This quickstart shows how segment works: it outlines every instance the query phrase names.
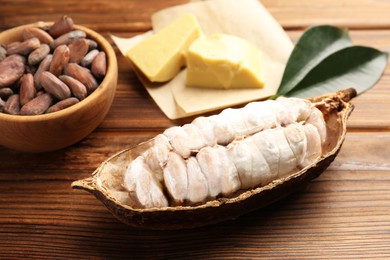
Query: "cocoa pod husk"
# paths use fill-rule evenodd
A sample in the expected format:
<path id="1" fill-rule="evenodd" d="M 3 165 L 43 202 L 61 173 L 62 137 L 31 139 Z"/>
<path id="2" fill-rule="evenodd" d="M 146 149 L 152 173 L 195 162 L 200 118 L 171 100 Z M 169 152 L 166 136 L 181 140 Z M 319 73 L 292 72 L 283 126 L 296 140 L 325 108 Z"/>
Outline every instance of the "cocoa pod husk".
<path id="1" fill-rule="evenodd" d="M 71 43 L 73 41 L 80 38 L 86 38 L 86 34 L 84 31 L 78 30 L 74 30 L 62 35 L 53 41 L 50 45 L 51 49 L 55 49 L 60 45 L 67 45 Z"/>
<path id="2" fill-rule="evenodd" d="M 102 78 L 105 76 L 107 67 L 106 62 L 106 56 L 105 52 L 102 52 L 102 51 L 96 56 L 91 65 L 91 71 L 93 75 L 97 78 Z"/>
<path id="3" fill-rule="evenodd" d="M 31 65 L 35 65 L 39 63 L 50 53 L 50 49 L 49 45 L 45 44 L 41 44 L 40 47 L 31 52 L 28 57 L 28 63 Z"/>
<path id="4" fill-rule="evenodd" d="M 60 100 L 66 99 L 67 98 L 71 96 L 71 92 L 68 86 L 53 74 L 47 71 L 43 71 L 40 77 L 40 82 L 42 86 L 45 90 L 48 93 L 52 95 L 56 98 Z"/>
<path id="5" fill-rule="evenodd" d="M 38 68 L 35 74 L 34 75 L 34 85 L 37 90 L 40 90 L 42 87 L 39 80 L 40 77 L 42 72 L 44 71 L 48 71 L 50 67 L 50 66 L 53 56 L 50 54 L 43 59 Z"/>
<path id="6" fill-rule="evenodd" d="M 65 65 L 66 64 L 69 62 L 70 52 L 68 46 L 64 45 L 59 45 L 55 50 L 53 54 L 53 57 L 50 66 L 49 71 L 56 76 L 59 76 L 62 72 Z"/>
<path id="7" fill-rule="evenodd" d="M 1 44 L 0 45 L 0 62 L 5 59 L 7 55 L 7 51 L 5 46 Z"/>
<path id="8" fill-rule="evenodd" d="M 80 62 L 88 52 L 89 44 L 87 40 L 83 38 L 80 38 L 73 41 L 73 42 L 68 45 L 70 51 L 70 55 L 69 62 L 80 63 Z"/>
<path id="9" fill-rule="evenodd" d="M 47 109 L 46 113 L 51 113 L 59 111 L 74 105 L 74 104 L 78 104 L 76 103 L 80 102 L 77 98 L 73 97 L 69 97 L 71 98 L 68 98 L 58 102 Z"/>
<path id="10" fill-rule="evenodd" d="M 96 49 L 94 49 L 92 50 L 86 54 L 84 58 L 81 60 L 80 64 L 84 67 L 90 67 L 92 63 L 95 58 L 99 53 L 100 52 Z"/>
<path id="11" fill-rule="evenodd" d="M 40 28 L 34 27 L 28 27 L 30 28 L 25 28 L 23 31 L 23 39 L 25 40 L 36 37 L 37 38 L 38 38 L 41 43 L 44 44 L 50 44 L 53 40 L 52 36 L 50 36 L 47 32 Z"/>
<path id="12" fill-rule="evenodd" d="M 82 84 L 86 86 L 88 93 L 92 93 L 98 86 L 98 83 L 95 78 L 92 74 L 90 70 L 79 65 L 75 63 L 69 63 L 65 66 L 64 70 L 64 74 L 74 78 L 81 82 Z"/>
<path id="13" fill-rule="evenodd" d="M 14 94 L 9 97 L 4 107 L 3 112 L 7 114 L 16 115 L 18 115 L 20 112 L 20 105 L 19 96 L 18 94 Z"/>
<path id="14" fill-rule="evenodd" d="M 40 44 L 40 42 L 38 38 L 34 37 L 26 40 L 20 43 L 9 45 L 7 49 L 7 55 L 18 54 L 26 56 L 31 52 L 36 49 L 39 48 Z"/>
<path id="15" fill-rule="evenodd" d="M 20 115 L 39 115 L 45 113 L 45 111 L 49 108 L 53 101 L 53 99 L 50 94 L 46 93 L 39 96 L 38 96 L 27 103 L 23 106 L 22 107 L 20 111 Z"/>
<path id="16" fill-rule="evenodd" d="M 74 96 L 80 100 L 83 100 L 87 95 L 87 88 L 78 80 L 70 76 L 66 75 L 62 75 L 58 78 L 62 81 L 69 87 L 73 95 Z"/>
<path id="17" fill-rule="evenodd" d="M 53 36 L 54 37 L 58 37 L 73 30 L 73 26 L 74 24 L 72 18 L 65 16 L 63 16 L 53 24 L 49 30 L 49 34 Z"/>
<path id="18" fill-rule="evenodd" d="M 25 62 L 26 62 L 25 58 L 17 54 L 15 54 L 7 57 L 2 61 L 0 63 L 0 88 L 6 87 L 11 85 L 17 81 L 24 73 L 25 69 Z"/>
<path id="19" fill-rule="evenodd" d="M 21 79 L 21 84 L 19 92 L 20 100 L 20 105 L 23 106 L 30 101 L 35 98 L 36 94 L 36 90 L 34 86 L 34 82 L 33 75 L 29 73 L 28 74 L 24 74 Z"/>
<path id="20" fill-rule="evenodd" d="M 0 88 L 0 98 L 6 99 L 10 96 L 14 94 L 14 91 L 10 88 Z"/>

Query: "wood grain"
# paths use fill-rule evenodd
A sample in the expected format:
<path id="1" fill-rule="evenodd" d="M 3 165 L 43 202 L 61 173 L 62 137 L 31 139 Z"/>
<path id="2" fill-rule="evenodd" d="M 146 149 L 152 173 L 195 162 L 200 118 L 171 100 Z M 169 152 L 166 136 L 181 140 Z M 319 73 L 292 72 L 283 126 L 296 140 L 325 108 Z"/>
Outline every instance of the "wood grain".
<path id="1" fill-rule="evenodd" d="M 37 154 L 23 153 L 0 147 L 0 259 L 121 259 L 125 258 L 140 259 L 251 259 L 255 258 L 280 259 L 390 259 L 390 168 L 390 66 L 386 69 L 385 74 L 373 89 L 354 99 L 355 109 L 350 118 L 347 136 L 339 155 L 328 170 L 304 189 L 275 204 L 237 219 L 208 227 L 189 230 L 164 232 L 133 229 L 118 222 L 99 201 L 86 192 L 70 189 L 71 181 L 87 177 L 108 157 L 121 150 L 147 140 L 170 126 L 189 122 L 191 118 L 173 121 L 165 117 L 141 85 L 118 50 L 114 48 L 118 57 L 119 77 L 113 106 L 99 128 L 86 138 L 71 147 L 54 152 Z M 108 32 L 123 36 L 133 36 L 150 28 L 150 15 L 161 8 L 187 2 L 183 0 L 149 1 L 131 0 L 63 1 L 41 0 L 32 2 L 24 0 L 16 1 L 6 0 L 1 2 L 0 13 L 0 30 L 40 20 L 56 20 L 60 14 L 68 14 L 78 23 L 99 31 L 109 40 Z M 264 4 L 284 27 L 293 41 L 297 40 L 307 26 L 320 23 L 328 23 L 349 27 L 354 42 L 375 47 L 385 51 L 390 51 L 390 22 L 388 18 L 389 2 L 378 0 L 311 1 L 263 0 Z"/>

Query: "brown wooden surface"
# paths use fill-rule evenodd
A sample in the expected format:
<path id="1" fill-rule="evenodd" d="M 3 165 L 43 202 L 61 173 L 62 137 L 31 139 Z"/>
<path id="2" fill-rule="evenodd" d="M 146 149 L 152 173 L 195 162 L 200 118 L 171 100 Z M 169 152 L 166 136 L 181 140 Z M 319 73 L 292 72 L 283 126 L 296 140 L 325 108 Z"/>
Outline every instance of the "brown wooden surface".
<path id="1" fill-rule="evenodd" d="M 96 131 L 76 145 L 56 152 L 41 154 L 26 154 L 0 147 L 0 259 L 57 259 L 182 258 L 224 259 L 249 258 L 301 259 L 366 258 L 390 259 L 390 66 L 375 87 L 354 100 L 356 107 L 349 121 L 349 131 L 342 150 L 330 168 L 303 190 L 267 208 L 231 221 L 208 227 L 191 230 L 169 232 L 137 230 L 119 223 L 100 202 L 86 192 L 70 189 L 72 180 L 88 177 L 100 163 L 116 152 L 150 138 L 169 126 L 186 123 L 191 119 L 172 121 L 166 118 L 147 94 L 116 49 L 119 68 L 118 85 L 114 103 L 106 119 Z M 124 36 L 131 36 L 150 29 L 150 15 L 155 11 L 168 6 L 187 2 L 186 0 L 148 1 L 133 0 L 59 1 L 48 0 L 26 1 L 2 0 L 0 4 L 0 30 L 39 20 L 52 20 L 63 14 L 69 15 L 78 23 L 99 31 L 108 39 L 108 32 Z M 264 4 L 286 30 L 294 42 L 307 26 L 324 23 L 349 27 L 354 42 L 390 51 L 390 2 L 383 0 L 325 0 L 319 1 L 297 0 L 263 0 Z"/>

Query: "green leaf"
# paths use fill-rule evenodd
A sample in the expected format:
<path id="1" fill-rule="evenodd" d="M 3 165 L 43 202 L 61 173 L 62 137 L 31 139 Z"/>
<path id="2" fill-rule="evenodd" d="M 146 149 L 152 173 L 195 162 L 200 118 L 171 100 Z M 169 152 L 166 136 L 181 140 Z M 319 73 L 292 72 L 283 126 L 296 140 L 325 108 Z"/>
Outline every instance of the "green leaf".
<path id="1" fill-rule="evenodd" d="M 388 54 L 380 51 L 373 48 L 361 46 L 351 46 L 338 51 L 330 55 L 311 71 L 306 76 L 301 82 L 285 95 L 286 96 L 302 97 L 302 98 L 314 96 L 332 92 L 347 88 L 355 88 L 359 94 L 363 92 L 372 86 L 378 81 L 387 65 L 388 58 Z"/>
<path id="2" fill-rule="evenodd" d="M 310 71 L 320 63 L 324 59 L 331 54 L 339 50 L 352 45 L 351 40 L 346 29 L 343 30 L 333 26 L 322 25 L 320 26 L 312 27 L 305 31 L 295 46 L 293 51 L 290 56 L 283 76 L 282 81 L 278 90 L 277 95 L 284 95 L 293 89 L 306 75 Z"/>

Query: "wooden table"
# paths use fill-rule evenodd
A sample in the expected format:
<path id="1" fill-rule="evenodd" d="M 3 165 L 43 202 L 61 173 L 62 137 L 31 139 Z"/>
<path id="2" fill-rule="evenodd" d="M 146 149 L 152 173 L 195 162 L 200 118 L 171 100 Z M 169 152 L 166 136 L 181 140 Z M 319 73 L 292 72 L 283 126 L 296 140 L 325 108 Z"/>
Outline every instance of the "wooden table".
<path id="1" fill-rule="evenodd" d="M 119 79 L 114 103 L 104 122 L 89 136 L 77 144 L 59 151 L 41 154 L 29 154 L 0 148 L 0 259 L 58 259 L 162 258 L 201 258 L 205 259 L 262 258 L 291 259 L 312 258 L 390 258 L 390 66 L 386 69 L 385 74 L 375 87 L 354 100 L 356 107 L 349 121 L 349 131 L 341 152 L 329 169 L 306 188 L 271 206 L 244 216 L 236 220 L 198 229 L 179 231 L 149 231 L 133 229 L 118 222 L 98 200 L 88 193 L 70 188 L 71 181 L 89 176 L 100 163 L 116 152 L 150 138 L 171 126 L 186 123 L 191 119 L 174 121 L 168 120 L 155 104 L 132 72 L 124 59 L 116 48 L 119 66 Z M 87 1 L 71 0 L 65 1 L 38 0 L 34 1 L 0 1 L 0 30 L 39 20 L 54 20 L 63 14 L 69 15 L 79 24 L 95 29 L 108 38 L 108 33 L 129 37 L 150 29 L 150 14 L 165 7 L 187 2 L 187 0 L 144 1 L 106 0 Z M 307 26 L 326 23 L 349 28 L 354 42 L 390 51 L 390 2 L 381 0 L 324 0 L 320 1 L 262 0 L 264 4 L 285 29 L 295 42 Z"/>

